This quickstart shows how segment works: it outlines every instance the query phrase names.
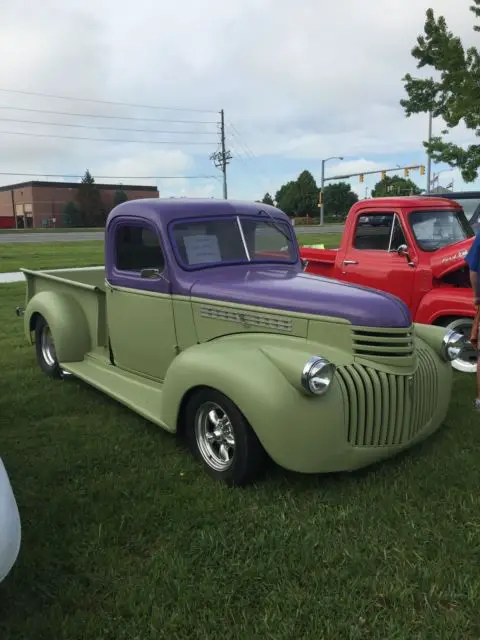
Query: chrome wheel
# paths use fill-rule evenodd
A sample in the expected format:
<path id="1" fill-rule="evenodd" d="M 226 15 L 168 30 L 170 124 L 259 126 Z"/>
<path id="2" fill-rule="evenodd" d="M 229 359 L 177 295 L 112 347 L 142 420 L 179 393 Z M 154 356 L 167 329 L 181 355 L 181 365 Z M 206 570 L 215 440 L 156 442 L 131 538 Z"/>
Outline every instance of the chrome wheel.
<path id="1" fill-rule="evenodd" d="M 468 344 L 460 357 L 452 361 L 452 367 L 460 372 L 469 373 L 475 373 L 477 370 L 477 351 L 474 346 L 469 343 Z M 464 336 L 468 340 L 470 339 L 471 329 L 472 329 L 473 319 L 465 317 L 463 318 L 458 318 L 450 322 L 446 327 L 447 329 L 451 329 Z"/>
<path id="2" fill-rule="evenodd" d="M 49 326 L 45 324 L 42 328 L 40 339 L 42 356 L 46 364 L 50 367 L 55 366 L 57 362 L 55 349 L 53 340 L 51 332 Z"/>
<path id="3" fill-rule="evenodd" d="M 199 452 L 207 464 L 213 469 L 217 471 L 224 471 L 230 468 L 232 464 L 235 451 L 235 437 L 231 421 L 224 409 L 219 405 L 213 402 L 205 402 L 198 408 L 195 419 L 195 436 Z"/>

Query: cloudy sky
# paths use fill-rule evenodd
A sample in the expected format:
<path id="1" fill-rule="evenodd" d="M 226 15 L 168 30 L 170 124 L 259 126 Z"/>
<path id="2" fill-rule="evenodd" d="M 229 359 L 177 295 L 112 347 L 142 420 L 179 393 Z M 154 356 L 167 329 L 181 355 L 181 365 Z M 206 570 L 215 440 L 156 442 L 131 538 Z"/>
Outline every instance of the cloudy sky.
<path id="1" fill-rule="evenodd" d="M 227 144 L 233 157 L 228 169 L 229 197 L 258 199 L 267 191 L 274 193 L 283 183 L 308 168 L 319 181 L 321 158 L 343 156 L 345 160 L 328 162 L 327 176 L 426 162 L 422 144 L 429 126 L 425 115 L 405 118 L 398 101 L 405 95 L 401 79 L 406 72 L 418 73 L 410 53 L 417 35 L 422 32 L 428 6 L 446 17 L 449 27 L 469 45 L 477 41 L 469 0 L 244 0 L 175 0 L 138 0 L 123 7 L 115 0 L 43 0 L 18 0 L 0 5 L 0 185 L 54 174 L 79 175 L 88 168 L 99 182 L 116 182 L 101 176 L 121 177 L 124 183 L 157 184 L 163 196 L 177 195 L 222 197 L 220 174 L 208 157 L 218 149 L 219 110 L 225 109 Z M 437 165 L 442 185 L 454 180 L 455 189 L 480 188 L 480 181 L 466 186 L 457 172 Z M 355 177 L 350 182 L 362 198 L 380 177 L 375 175 L 361 185 Z M 451 138 L 468 143 L 469 135 L 460 128 Z M 426 180 L 417 173 L 411 176 L 423 188 Z M 434 122 L 434 133 L 441 131 L 441 123 Z M 161 176 L 198 176 L 181 179 Z"/>

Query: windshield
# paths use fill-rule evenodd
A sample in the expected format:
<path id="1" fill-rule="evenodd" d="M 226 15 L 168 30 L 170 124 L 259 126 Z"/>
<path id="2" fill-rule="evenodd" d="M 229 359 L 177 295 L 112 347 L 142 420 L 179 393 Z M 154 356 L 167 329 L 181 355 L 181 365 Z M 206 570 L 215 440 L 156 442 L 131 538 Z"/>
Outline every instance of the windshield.
<path id="1" fill-rule="evenodd" d="M 204 219 L 200 220 L 191 219 L 185 222 L 173 223 L 172 237 L 175 251 L 181 263 L 187 268 L 195 268 L 225 264 L 234 264 L 256 262 L 269 262 L 294 263 L 298 260 L 297 248 L 293 238 L 290 225 L 279 219 L 257 219 L 243 216 Z"/>
<path id="2" fill-rule="evenodd" d="M 410 225 L 418 246 L 425 251 L 434 251 L 451 244 L 459 242 L 475 235 L 473 230 L 466 217 L 464 211 L 454 210 L 444 210 L 434 211 L 430 210 L 428 211 L 419 211 L 411 213 L 409 217 Z"/>

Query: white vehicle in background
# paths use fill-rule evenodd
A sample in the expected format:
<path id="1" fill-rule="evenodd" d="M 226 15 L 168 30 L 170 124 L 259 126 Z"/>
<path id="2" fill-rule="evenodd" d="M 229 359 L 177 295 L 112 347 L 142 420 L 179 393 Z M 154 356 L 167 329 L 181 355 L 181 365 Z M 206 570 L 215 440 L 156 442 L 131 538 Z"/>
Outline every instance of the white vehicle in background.
<path id="1" fill-rule="evenodd" d="M 14 565 L 19 553 L 21 541 L 21 526 L 19 513 L 17 505 L 7 472 L 1 458 L 0 459 L 0 583 L 4 580 Z"/>

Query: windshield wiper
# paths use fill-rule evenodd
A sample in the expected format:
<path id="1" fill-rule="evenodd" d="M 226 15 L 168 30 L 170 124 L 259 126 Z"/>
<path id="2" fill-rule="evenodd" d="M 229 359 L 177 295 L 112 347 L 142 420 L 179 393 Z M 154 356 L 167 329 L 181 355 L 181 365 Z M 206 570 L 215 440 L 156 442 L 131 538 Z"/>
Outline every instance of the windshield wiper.
<path id="1" fill-rule="evenodd" d="M 262 214 L 262 213 L 267 215 L 270 219 L 271 223 L 287 240 L 291 242 L 292 240 L 291 236 L 286 232 L 270 213 L 265 210 L 261 209 L 258 211 L 258 215 Z"/>

